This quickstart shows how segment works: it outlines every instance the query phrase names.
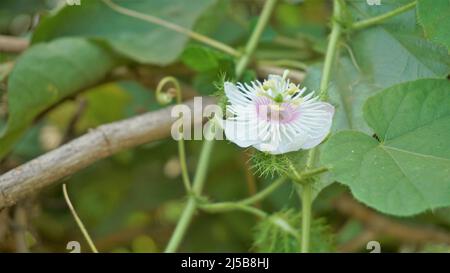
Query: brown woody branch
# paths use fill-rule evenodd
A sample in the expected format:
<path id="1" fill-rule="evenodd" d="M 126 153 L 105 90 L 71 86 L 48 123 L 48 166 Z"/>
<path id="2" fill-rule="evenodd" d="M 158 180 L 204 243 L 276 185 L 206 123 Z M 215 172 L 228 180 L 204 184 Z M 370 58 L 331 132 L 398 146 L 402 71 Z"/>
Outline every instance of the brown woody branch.
<path id="1" fill-rule="evenodd" d="M 409 243 L 413 242 L 419 244 L 433 243 L 450 244 L 450 233 L 434 228 L 408 225 L 392 218 L 382 215 L 371 209 L 363 205 L 347 195 L 338 198 L 334 204 L 338 211 L 360 221 L 365 225 L 367 229 L 376 234 L 389 236 L 403 242 Z"/>
<path id="2" fill-rule="evenodd" d="M 285 68 L 284 68 L 277 66 L 259 65 L 256 69 L 257 75 L 260 77 L 264 78 L 268 75 L 270 74 L 283 75 Z M 289 78 L 295 82 L 293 83 L 303 83 L 304 79 L 305 79 L 306 75 L 304 72 L 297 70 L 290 69 L 290 71 Z"/>
<path id="3" fill-rule="evenodd" d="M 173 106 L 116 122 L 100 126 L 64 145 L 37 158 L 7 172 L 0 176 L 0 209 L 13 205 L 19 200 L 27 196 L 55 183 L 61 179 L 75 173 L 99 160 L 121 151 L 152 141 L 163 139 L 170 135 L 171 125 L 176 118 L 171 118 L 171 110 Z M 213 98 L 207 98 L 203 97 L 203 107 L 214 102 Z M 193 100 L 186 102 L 186 104 L 193 112 Z"/>
<path id="4" fill-rule="evenodd" d="M 30 42 L 26 39 L 10 36 L 8 36 L 0 35 L 0 52 L 4 52 L 19 53 L 23 51 L 28 48 Z"/>

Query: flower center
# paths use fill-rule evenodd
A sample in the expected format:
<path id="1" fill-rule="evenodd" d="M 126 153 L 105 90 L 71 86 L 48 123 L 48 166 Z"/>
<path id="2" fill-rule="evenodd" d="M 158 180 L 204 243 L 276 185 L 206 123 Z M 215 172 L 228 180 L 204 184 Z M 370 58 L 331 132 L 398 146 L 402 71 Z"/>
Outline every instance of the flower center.
<path id="1" fill-rule="evenodd" d="M 293 104 L 289 102 L 283 102 L 282 99 L 280 103 L 275 99 L 271 99 L 262 95 L 255 100 L 255 105 L 257 113 L 257 117 L 262 120 L 269 122 L 280 123 L 284 124 L 289 123 L 296 119 L 299 115 L 299 113 L 296 109 L 297 107 Z"/>
<path id="2" fill-rule="evenodd" d="M 277 94 L 274 99 L 275 102 L 278 103 L 282 103 L 283 101 L 283 95 L 281 94 Z"/>

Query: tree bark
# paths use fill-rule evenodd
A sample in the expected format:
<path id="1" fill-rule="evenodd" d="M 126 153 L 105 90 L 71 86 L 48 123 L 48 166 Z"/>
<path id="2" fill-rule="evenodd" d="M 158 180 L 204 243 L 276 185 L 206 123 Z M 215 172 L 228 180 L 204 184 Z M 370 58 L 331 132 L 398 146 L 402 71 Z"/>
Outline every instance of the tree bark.
<path id="1" fill-rule="evenodd" d="M 157 111 L 148 113 L 127 119 L 100 126 L 64 145 L 5 173 L 0 176 L 0 209 L 13 205 L 19 200 L 46 187 L 51 185 L 63 178 L 73 174 L 99 160 L 121 151 L 152 141 L 163 139 L 170 135 L 171 125 L 177 118 L 171 116 L 172 106 Z M 207 105 L 213 103 L 215 99 L 203 97 L 203 108 Z M 185 103 L 190 109 L 193 115 L 193 99 Z M 194 122 L 197 119 L 191 118 Z"/>

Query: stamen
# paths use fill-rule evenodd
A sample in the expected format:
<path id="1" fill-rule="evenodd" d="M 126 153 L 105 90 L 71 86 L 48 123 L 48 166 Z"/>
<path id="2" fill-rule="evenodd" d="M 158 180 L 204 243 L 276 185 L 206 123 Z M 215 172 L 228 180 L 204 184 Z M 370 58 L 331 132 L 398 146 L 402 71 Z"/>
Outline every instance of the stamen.
<path id="1" fill-rule="evenodd" d="M 290 71 L 286 69 L 286 71 L 285 69 L 282 77 L 282 80 L 283 82 L 286 81 L 288 75 Z"/>

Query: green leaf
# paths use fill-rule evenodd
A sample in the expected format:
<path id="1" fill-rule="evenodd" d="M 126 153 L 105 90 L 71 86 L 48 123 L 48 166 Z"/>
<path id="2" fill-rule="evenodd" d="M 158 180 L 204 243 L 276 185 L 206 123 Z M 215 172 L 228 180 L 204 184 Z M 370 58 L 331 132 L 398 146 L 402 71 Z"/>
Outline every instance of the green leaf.
<path id="1" fill-rule="evenodd" d="M 187 47 L 183 53 L 181 58 L 184 64 L 197 71 L 202 72 L 213 70 L 219 70 L 222 62 L 228 62 L 233 63 L 233 59 L 229 56 L 222 53 L 216 50 L 204 46 L 193 44 Z"/>
<path id="2" fill-rule="evenodd" d="M 59 11 L 56 15 L 46 18 L 39 26 L 33 36 L 33 43 L 45 41 L 64 36 L 78 36 L 101 39 L 105 41 L 115 50 L 138 62 L 165 65 L 171 63 L 181 54 L 188 39 L 186 35 L 174 31 L 161 26 L 121 14 L 113 10 L 102 2 L 103 1 L 86 1 L 79 7 L 68 6 Z M 188 29 L 192 29 L 197 18 L 216 0 L 198 0 L 194 1 L 176 0 L 154 0 L 150 1 L 132 0 L 116 0 L 113 2 L 126 8 L 163 19 Z"/>
<path id="3" fill-rule="evenodd" d="M 385 88 L 398 83 L 415 80 L 421 78 L 445 78 L 448 74 L 450 70 L 450 56 L 445 48 L 437 46 L 425 39 L 421 29 L 417 23 L 415 10 L 411 10 L 394 17 L 379 26 L 371 27 L 356 33 L 349 41 L 350 47 L 354 54 L 355 59 L 359 66 L 363 75 L 366 75 L 373 83 L 381 88 Z M 376 7 L 370 6 L 364 1 L 353 0 L 349 2 L 355 20 L 360 20 L 369 18 L 387 12 L 411 2 L 411 0 L 387 0 L 383 1 L 382 5 Z"/>
<path id="4" fill-rule="evenodd" d="M 5 155 L 36 117 L 51 106 L 65 98 L 99 81 L 117 64 L 116 58 L 100 46 L 83 39 L 68 38 L 34 46 L 28 50 L 19 58 L 10 75 L 8 83 L 8 122 L 0 137 L 0 158 Z"/>
<path id="5" fill-rule="evenodd" d="M 335 63 L 333 71 L 333 77 L 329 85 L 329 100 L 336 108 L 332 131 L 337 131 L 345 129 L 354 129 L 369 133 L 373 132 L 365 123 L 362 114 L 362 106 L 368 97 L 392 85 L 424 78 L 446 78 L 450 71 L 450 56 L 445 48 L 436 45 L 425 39 L 421 28 L 417 26 L 415 11 L 411 10 L 388 20 L 382 24 L 359 31 L 347 36 L 340 50 L 341 56 Z M 364 20 L 387 12 L 411 2 L 410 0 L 384 0 L 381 6 L 370 6 L 364 1 L 350 0 L 348 4 L 354 20 Z M 319 84 L 321 76 L 321 64 L 309 68 L 305 84 L 310 89 L 319 91 Z"/>
<path id="6" fill-rule="evenodd" d="M 312 197 L 314 201 L 323 190 L 333 184 L 335 180 L 329 172 L 324 172 L 313 177 L 309 178 L 309 183 L 311 183 L 312 189 Z M 324 151 L 324 145 L 319 145 L 315 159 L 315 163 L 313 165 L 317 167 L 321 166 L 320 159 Z M 300 162 L 301 170 L 306 166 L 306 162 L 308 158 L 308 152 L 303 152 Z M 303 190 L 303 184 L 296 184 L 298 193 L 301 193 Z"/>
<path id="7" fill-rule="evenodd" d="M 418 0 L 417 5 L 417 14 L 420 22 L 424 29 L 426 37 L 435 42 L 446 46 L 450 52 L 450 1 L 446 0 Z"/>
<path id="8" fill-rule="evenodd" d="M 41 0 L 35 0 L 31 1 L 27 0 L 3 0 L 0 4 L 0 11 L 8 12 L 16 14 L 27 13 L 33 13 L 50 7 L 49 3 L 45 3 L 49 1 Z"/>
<path id="9" fill-rule="evenodd" d="M 14 34 L 17 30 L 17 20 L 22 21 L 19 19 L 23 19 L 24 23 L 21 23 L 26 26 L 21 27 L 19 32 L 28 30 L 31 24 L 31 19 L 33 14 L 37 14 L 41 12 L 47 11 L 52 7 L 50 1 L 40 0 L 2 0 L 0 3 L 0 33 L 5 34 Z"/>
<path id="10" fill-rule="evenodd" d="M 340 132 L 330 138 L 323 153 L 322 162 L 329 167 L 335 179 L 351 188 L 352 192 L 355 197 L 368 205 L 385 213 L 404 216 L 416 214 L 426 210 L 450 205 L 450 83 L 446 80 L 425 79 L 393 86 L 368 99 L 364 107 L 364 117 L 368 124 L 374 131 L 380 142 L 375 138 L 359 132 L 349 131 Z"/>
<path id="11" fill-rule="evenodd" d="M 377 92 L 381 88 L 368 80 L 366 76 L 359 71 L 349 57 L 343 56 L 337 61 L 335 70 L 333 70 L 333 78 L 328 90 L 328 101 L 335 106 L 335 114 L 331 130 L 333 133 L 345 129 L 356 129 L 370 133 L 371 129 L 365 124 L 362 114 L 362 107 L 367 98 Z M 318 92 L 321 75 L 322 65 L 314 65 L 309 68 L 304 84 L 309 89 Z"/>
<path id="12" fill-rule="evenodd" d="M 300 214 L 292 210 L 286 210 L 274 214 L 261 221 L 256 227 L 254 235 L 254 246 L 258 252 L 292 253 L 300 251 L 301 240 L 299 236 L 295 236 L 283 228 L 283 223 L 287 223 L 297 231 L 299 231 L 301 227 L 301 218 Z M 311 225 L 310 244 L 311 252 L 329 252 L 333 251 L 335 247 L 334 242 L 334 237 L 329 226 L 328 226 L 323 218 L 313 220 Z"/>
<path id="13" fill-rule="evenodd" d="M 197 71 L 198 73 L 193 80 L 193 84 L 196 90 L 198 90 L 201 95 L 211 95 L 217 91 L 217 83 L 223 84 L 223 78 L 227 78 L 235 74 L 234 68 L 235 66 L 233 58 L 218 51 L 198 44 L 191 44 L 184 51 L 181 58 L 183 63 L 189 67 Z"/>
<path id="14" fill-rule="evenodd" d="M 244 3 L 244 5 L 227 0 L 217 0 L 217 4 L 213 5 L 200 16 L 195 25 L 195 31 L 196 31 L 220 42 L 231 45 L 235 44 L 244 38 L 248 34 L 246 24 L 243 25 L 237 22 L 236 18 L 244 17 L 248 14 Z"/>

